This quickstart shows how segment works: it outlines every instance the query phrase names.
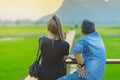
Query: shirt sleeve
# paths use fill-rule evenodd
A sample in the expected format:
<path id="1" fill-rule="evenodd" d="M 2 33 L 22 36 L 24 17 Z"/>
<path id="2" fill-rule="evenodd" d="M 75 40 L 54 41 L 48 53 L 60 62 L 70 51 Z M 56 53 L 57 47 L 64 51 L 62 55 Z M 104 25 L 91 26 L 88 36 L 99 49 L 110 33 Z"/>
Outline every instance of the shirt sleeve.
<path id="1" fill-rule="evenodd" d="M 80 54 L 85 52 L 85 50 L 86 52 L 88 48 L 86 42 L 81 40 L 77 42 L 74 46 L 71 52 L 71 54 Z"/>

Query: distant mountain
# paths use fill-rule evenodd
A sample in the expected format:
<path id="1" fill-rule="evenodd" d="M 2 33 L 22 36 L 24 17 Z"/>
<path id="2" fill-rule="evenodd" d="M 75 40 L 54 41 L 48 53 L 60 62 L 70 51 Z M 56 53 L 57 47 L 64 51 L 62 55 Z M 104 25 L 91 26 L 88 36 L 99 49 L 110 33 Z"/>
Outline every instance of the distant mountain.
<path id="1" fill-rule="evenodd" d="M 62 21 L 62 23 L 67 24 L 75 24 L 79 23 L 85 19 L 88 19 L 93 21 L 97 23 L 120 23 L 120 0 L 110 0 L 107 2 L 106 2 L 103 0 L 64 0 L 63 5 L 61 6 L 59 10 L 54 13 L 50 15 L 45 16 L 39 20 L 40 22 L 45 23 L 46 23 L 46 22 L 51 16 L 55 14 L 59 16 Z"/>
<path id="2" fill-rule="evenodd" d="M 0 20 L 0 25 L 3 25 L 1 26 L 6 25 L 14 25 L 16 24 L 12 21 L 8 20 L 4 21 Z"/>
<path id="3" fill-rule="evenodd" d="M 4 21 L 0 20 L 0 25 L 5 26 L 6 25 L 10 25 L 8 26 L 12 25 L 10 26 L 15 25 L 34 25 L 39 24 L 35 21 L 32 21 L 28 19 L 29 20 L 20 20 L 12 21 L 8 20 Z"/>

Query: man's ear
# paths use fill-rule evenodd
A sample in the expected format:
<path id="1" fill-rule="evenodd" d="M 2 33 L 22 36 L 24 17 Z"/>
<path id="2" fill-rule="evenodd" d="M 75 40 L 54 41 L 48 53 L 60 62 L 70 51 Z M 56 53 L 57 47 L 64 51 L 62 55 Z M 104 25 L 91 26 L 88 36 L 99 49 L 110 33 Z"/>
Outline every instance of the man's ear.
<path id="1" fill-rule="evenodd" d="M 85 33 L 81 31 L 82 36 L 86 36 L 88 34 L 85 34 Z"/>
<path id="2" fill-rule="evenodd" d="M 81 34 L 84 35 L 84 31 L 83 33 L 81 29 Z"/>

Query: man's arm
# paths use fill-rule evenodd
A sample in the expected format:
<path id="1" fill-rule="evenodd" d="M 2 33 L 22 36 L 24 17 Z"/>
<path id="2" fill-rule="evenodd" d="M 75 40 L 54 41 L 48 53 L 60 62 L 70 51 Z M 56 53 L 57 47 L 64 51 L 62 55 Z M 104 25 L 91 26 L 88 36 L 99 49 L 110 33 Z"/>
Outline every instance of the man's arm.
<path id="1" fill-rule="evenodd" d="M 78 64 L 84 64 L 82 57 L 82 54 L 74 54 L 74 55 L 76 59 Z"/>
<path id="2" fill-rule="evenodd" d="M 84 67 L 84 62 L 82 56 L 82 54 L 74 54 L 74 55 L 76 59 L 78 64 L 78 68 L 79 76 L 83 78 L 87 77 L 86 76 L 86 75 Z"/>

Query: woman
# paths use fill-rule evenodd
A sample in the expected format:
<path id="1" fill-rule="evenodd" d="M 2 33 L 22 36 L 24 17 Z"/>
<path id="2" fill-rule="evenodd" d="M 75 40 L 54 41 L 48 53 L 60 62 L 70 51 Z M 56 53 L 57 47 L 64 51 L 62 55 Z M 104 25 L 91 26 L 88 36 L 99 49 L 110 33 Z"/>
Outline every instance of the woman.
<path id="1" fill-rule="evenodd" d="M 76 71 L 72 74 L 70 74 L 66 76 L 62 77 L 56 80 L 103 80 L 104 78 L 104 73 L 106 62 L 106 53 L 105 49 L 104 44 L 101 37 L 100 36 L 96 31 L 95 33 L 95 28 L 94 23 L 88 20 L 84 20 L 82 24 L 82 27 L 81 32 L 84 37 L 76 43 L 71 53 L 72 54 L 74 55 L 77 61 L 78 65 L 78 71 Z"/>
<path id="2" fill-rule="evenodd" d="M 55 80 L 60 77 L 65 75 L 65 72 L 64 61 L 67 57 L 67 56 L 69 53 L 69 45 L 65 40 L 64 42 L 64 38 L 65 36 L 63 34 L 62 27 L 61 23 L 58 17 L 57 16 L 53 16 L 47 23 L 47 28 L 49 32 L 49 36 L 47 38 L 46 36 L 42 44 L 41 49 L 42 57 L 41 68 L 42 70 L 39 76 L 38 80 Z"/>

